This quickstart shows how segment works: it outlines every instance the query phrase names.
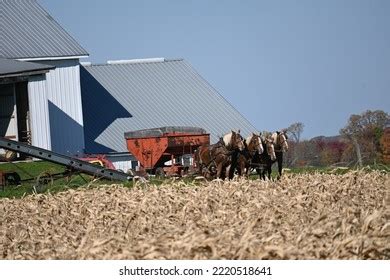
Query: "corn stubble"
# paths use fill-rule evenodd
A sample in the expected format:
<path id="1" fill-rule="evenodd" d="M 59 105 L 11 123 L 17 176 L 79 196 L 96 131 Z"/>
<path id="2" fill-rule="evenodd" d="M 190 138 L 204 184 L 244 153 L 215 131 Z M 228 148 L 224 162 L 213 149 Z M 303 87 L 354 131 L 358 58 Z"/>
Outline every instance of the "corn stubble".
<path id="1" fill-rule="evenodd" d="M 238 179 L 231 181 L 221 181 L 189 183 L 172 180 L 159 186 L 140 184 L 130 189 L 117 185 L 72 190 L 52 195 L 34 195 L 19 199 L 0 199 L 1 218 L 0 231 L 0 258 L 9 259 L 390 259 L 390 175 L 378 172 L 353 171 L 343 175 L 308 174 L 298 175 L 287 174 L 278 182 Z"/>

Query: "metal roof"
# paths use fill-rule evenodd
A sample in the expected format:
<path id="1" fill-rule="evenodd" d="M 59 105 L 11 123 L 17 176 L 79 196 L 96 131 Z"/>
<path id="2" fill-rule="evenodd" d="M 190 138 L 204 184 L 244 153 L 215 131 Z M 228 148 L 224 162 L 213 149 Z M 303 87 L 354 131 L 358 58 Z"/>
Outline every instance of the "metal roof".
<path id="1" fill-rule="evenodd" d="M 80 46 L 35 0 L 0 0 L 1 10 L 0 24 L 1 28 L 2 36 L 0 48 L 0 57 L 13 58 L 21 59 L 26 58 L 71 57 L 88 55 L 87 51 Z"/>
<path id="2" fill-rule="evenodd" d="M 15 60 L 0 58 L 0 78 L 20 76 L 23 75 L 34 75 L 47 72 L 48 71 L 55 68 L 55 66 L 46 65 L 42 64 L 27 62 L 23 62 Z"/>
<path id="3" fill-rule="evenodd" d="M 167 126 L 190 126 L 203 128 L 210 134 L 212 142 L 216 142 L 221 136 L 233 129 L 240 129 L 243 136 L 255 131 L 255 127 L 247 120 L 232 106 L 202 77 L 184 60 L 149 60 L 143 61 L 139 60 L 101 65 L 94 65 L 81 67 L 81 83 L 84 121 L 84 130 L 86 142 L 86 151 L 93 153 L 120 152 L 127 151 L 123 134 L 130 131 Z"/>

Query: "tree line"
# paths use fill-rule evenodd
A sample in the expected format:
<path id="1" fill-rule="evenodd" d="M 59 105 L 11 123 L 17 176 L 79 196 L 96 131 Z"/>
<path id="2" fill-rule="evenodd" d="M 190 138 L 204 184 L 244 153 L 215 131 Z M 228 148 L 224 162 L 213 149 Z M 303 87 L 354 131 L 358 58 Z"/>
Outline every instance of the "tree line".
<path id="1" fill-rule="evenodd" d="M 382 110 L 376 110 L 374 111 L 368 110 L 360 114 L 354 114 L 350 116 L 345 127 L 341 128 L 338 136 L 330 137 L 319 136 L 309 140 L 301 140 L 301 136 L 305 125 L 301 122 L 293 123 L 286 129 L 289 137 L 289 150 L 286 154 L 285 159 L 286 165 L 290 167 L 303 166 L 361 166 L 369 164 L 385 163 L 384 158 L 384 152 L 383 135 L 386 128 L 390 126 L 390 115 Z"/>

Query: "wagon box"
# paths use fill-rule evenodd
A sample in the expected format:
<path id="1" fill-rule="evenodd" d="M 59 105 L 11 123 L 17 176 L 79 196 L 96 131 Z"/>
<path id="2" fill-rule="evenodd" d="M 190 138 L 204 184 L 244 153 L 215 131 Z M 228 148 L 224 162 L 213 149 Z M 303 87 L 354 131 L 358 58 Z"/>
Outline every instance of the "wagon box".
<path id="1" fill-rule="evenodd" d="M 142 168 L 154 174 L 158 168 L 160 171 L 162 167 L 166 173 L 180 173 L 183 166 L 180 164 L 174 164 L 174 159 L 181 156 L 190 154 L 191 156 L 197 148 L 202 145 L 209 145 L 210 141 L 210 136 L 203 128 L 192 127 L 171 126 L 167 127 L 163 127 L 133 131 L 125 133 L 125 137 L 127 145 L 128 151 L 134 155 L 140 163 Z M 172 164 L 170 168 L 164 167 L 164 163 L 172 159 Z"/>

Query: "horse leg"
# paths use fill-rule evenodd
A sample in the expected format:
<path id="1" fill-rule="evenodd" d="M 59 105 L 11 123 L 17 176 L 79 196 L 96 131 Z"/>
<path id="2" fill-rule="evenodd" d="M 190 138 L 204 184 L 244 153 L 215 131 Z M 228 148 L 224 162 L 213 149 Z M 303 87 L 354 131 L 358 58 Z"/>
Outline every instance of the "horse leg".
<path id="1" fill-rule="evenodd" d="M 283 155 L 282 153 L 278 153 L 277 156 L 278 172 L 279 174 L 278 179 L 280 179 L 282 175 L 283 159 Z"/>
<path id="2" fill-rule="evenodd" d="M 259 179 L 262 179 L 261 169 L 260 168 L 256 168 L 256 172 L 259 176 Z"/>
<path id="3" fill-rule="evenodd" d="M 268 164 L 267 167 L 268 179 L 271 180 L 272 166 L 272 164 Z"/>
<path id="4" fill-rule="evenodd" d="M 249 179 L 250 177 L 250 175 L 253 169 L 252 168 L 251 164 L 246 164 L 245 167 L 245 171 L 244 175 L 247 176 L 245 177 Z"/>
<path id="5" fill-rule="evenodd" d="M 196 152 L 194 156 L 194 160 L 196 163 L 197 168 L 200 175 L 204 176 L 204 172 L 203 171 L 206 165 L 204 161 L 203 160 L 203 147 L 201 146 Z"/>
<path id="6" fill-rule="evenodd" d="M 258 174 L 259 174 L 259 179 L 265 180 L 265 176 L 266 168 L 263 164 L 261 167 L 259 167 L 256 169 Z"/>
<path id="7" fill-rule="evenodd" d="M 249 177 L 251 171 L 251 169 L 250 165 L 245 165 L 245 172 L 243 174 L 246 178 L 250 178 Z"/>
<path id="8" fill-rule="evenodd" d="M 247 175 L 246 168 L 246 159 L 243 158 L 239 156 L 238 162 L 237 165 L 238 174 L 239 176 L 243 176 Z"/>
<path id="9" fill-rule="evenodd" d="M 234 172 L 237 166 L 238 158 L 239 155 L 237 151 L 235 151 L 231 156 L 231 167 L 229 171 L 229 180 L 233 179 L 234 175 Z"/>
<path id="10" fill-rule="evenodd" d="M 218 163 L 217 168 L 217 179 L 222 179 L 223 164 L 222 163 Z"/>

